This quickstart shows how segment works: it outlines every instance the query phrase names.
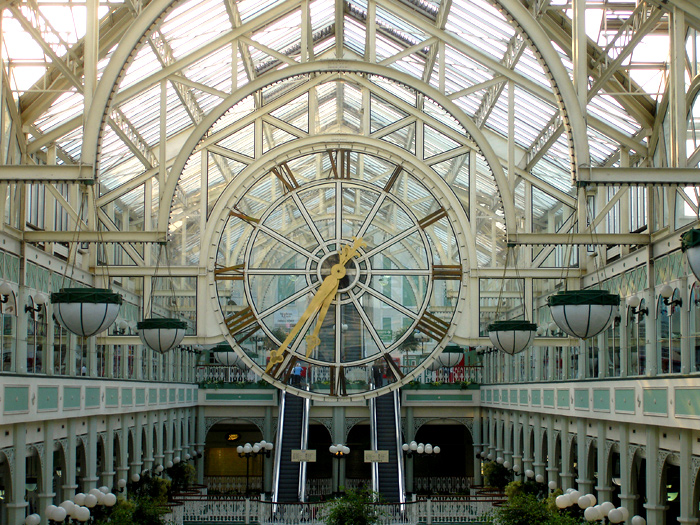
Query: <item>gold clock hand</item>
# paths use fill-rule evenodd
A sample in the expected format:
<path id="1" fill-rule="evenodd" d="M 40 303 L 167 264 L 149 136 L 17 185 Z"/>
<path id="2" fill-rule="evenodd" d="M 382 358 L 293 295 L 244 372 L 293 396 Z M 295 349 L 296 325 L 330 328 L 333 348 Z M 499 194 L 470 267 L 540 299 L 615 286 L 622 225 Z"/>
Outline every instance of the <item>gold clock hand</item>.
<path id="1" fill-rule="evenodd" d="M 339 281 L 345 274 L 345 267 L 338 265 L 334 265 L 330 273 L 324 280 L 306 309 L 279 348 L 275 350 L 270 350 L 270 358 L 265 372 L 268 373 L 274 365 L 283 361 L 283 355 L 294 338 L 302 328 L 308 319 L 320 309 L 326 297 L 337 289 Z"/>
<path id="2" fill-rule="evenodd" d="M 329 306 L 337 292 L 340 280 L 346 275 L 345 265 L 352 257 L 357 255 L 359 248 L 366 245 L 362 239 L 353 237 L 353 244 L 350 246 L 346 245 L 341 248 L 339 255 L 339 262 L 332 266 L 330 274 L 323 281 L 317 292 L 311 300 L 307 308 L 286 338 L 278 349 L 270 351 L 270 358 L 265 372 L 268 373 L 274 365 L 282 362 L 284 358 L 283 354 L 309 318 L 321 309 L 326 302 L 326 299 L 330 298 L 323 314 L 325 316 Z M 317 325 L 313 335 L 317 340 L 321 322 L 317 322 Z M 312 349 L 321 342 L 320 341 L 310 348 Z M 309 349 L 307 356 L 311 353 Z M 312 339 L 312 343 L 316 341 Z"/>
<path id="3" fill-rule="evenodd" d="M 318 335 L 319 333 L 326 315 L 332 301 L 336 297 L 338 286 L 337 284 L 334 290 L 330 292 L 323 302 L 318 315 L 313 333 L 307 337 L 307 350 L 306 357 L 308 358 L 313 350 L 320 344 L 320 339 Z"/>

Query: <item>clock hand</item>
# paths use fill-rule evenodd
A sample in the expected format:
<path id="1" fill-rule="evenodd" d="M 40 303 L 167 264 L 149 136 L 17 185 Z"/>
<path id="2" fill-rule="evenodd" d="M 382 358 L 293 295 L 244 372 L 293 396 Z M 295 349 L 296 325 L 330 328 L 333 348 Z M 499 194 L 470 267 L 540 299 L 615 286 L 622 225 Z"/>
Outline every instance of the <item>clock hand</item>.
<path id="1" fill-rule="evenodd" d="M 336 295 L 340 281 L 346 274 L 345 264 L 354 256 L 358 255 L 358 249 L 366 244 L 362 239 L 353 237 L 353 246 L 344 245 L 340 250 L 338 263 L 332 266 L 330 274 L 324 279 L 317 292 L 311 300 L 307 308 L 278 349 L 270 351 L 270 358 L 266 370 L 267 374 L 274 365 L 283 362 L 283 354 L 309 318 L 321 309 L 328 299 L 328 304 L 325 308 L 320 323 L 318 321 L 310 342 L 315 343 L 307 353 L 307 358 L 310 353 L 320 342 L 318 335 L 321 323 L 326 314 L 331 301 Z"/>
<path id="2" fill-rule="evenodd" d="M 283 361 L 283 355 L 294 338 L 303 327 L 307 320 L 319 310 L 327 296 L 336 290 L 340 280 L 345 274 L 345 268 L 341 266 L 338 271 L 335 271 L 338 265 L 334 265 L 330 273 L 324 280 L 306 309 L 279 348 L 275 350 L 270 350 L 270 359 L 266 371 L 267 374 L 274 365 Z"/>
<path id="3" fill-rule="evenodd" d="M 323 302 L 318 315 L 313 333 L 307 337 L 307 352 L 306 357 L 308 358 L 312 352 L 320 343 L 319 333 L 328 310 L 332 301 L 335 297 L 337 293 L 339 281 L 334 290 L 332 290 Z M 339 255 L 339 261 L 338 265 L 344 266 L 352 257 L 358 255 L 358 248 L 366 245 L 362 239 L 353 237 L 353 246 L 344 245 L 341 249 Z"/>

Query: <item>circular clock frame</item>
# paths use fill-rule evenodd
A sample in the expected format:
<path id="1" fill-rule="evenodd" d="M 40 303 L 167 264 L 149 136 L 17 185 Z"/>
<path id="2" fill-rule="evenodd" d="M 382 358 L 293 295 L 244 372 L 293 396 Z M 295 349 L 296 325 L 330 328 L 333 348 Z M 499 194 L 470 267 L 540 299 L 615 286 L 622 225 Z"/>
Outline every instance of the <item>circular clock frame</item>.
<path id="1" fill-rule="evenodd" d="M 210 274 L 210 285 L 224 335 L 248 366 L 273 385 L 313 399 L 367 399 L 400 387 L 420 374 L 450 340 L 466 303 L 462 277 L 466 255 L 460 226 L 468 224 L 463 210 L 445 182 L 428 168 L 381 148 L 358 147 L 350 142 L 344 144 L 318 145 L 277 156 L 249 174 L 243 172 L 225 197 L 226 209 L 220 213 Z M 387 201 L 411 223 L 412 237 L 420 239 L 416 268 L 399 267 L 395 256 L 378 251 L 376 243 L 359 247 L 356 254 L 346 262 L 347 276 L 338 285 L 320 328 L 316 330 L 320 313 L 317 308 L 303 324 L 298 320 L 326 280 L 342 246 L 350 247 L 363 232 L 356 224 L 343 230 L 343 212 L 336 210 L 337 231 L 330 235 L 316 226 L 313 246 L 292 246 L 291 231 L 270 228 L 271 217 L 278 217 L 294 201 L 302 226 L 333 220 L 313 210 L 304 215 L 303 194 L 334 194 L 341 204 L 345 193 L 376 196 L 374 203 Z M 390 329 L 392 340 L 381 348 L 372 314 L 359 308 L 363 297 L 377 296 L 374 280 L 387 274 L 405 279 L 420 277 L 423 281 L 413 285 L 414 310 L 405 311 L 398 330 Z M 294 303 L 303 298 L 306 302 L 292 305 L 295 312 L 283 333 L 269 317 L 281 308 L 270 307 L 264 296 L 279 283 L 270 282 L 265 293 L 255 279 L 275 275 L 295 276 Z M 267 183 L 282 184 L 283 191 L 256 216 L 241 211 L 253 189 Z M 295 176 L 289 165 L 312 155 L 337 159 L 324 176 L 323 170 L 312 177 Z M 419 359 L 410 368 L 401 370 L 394 359 L 412 339 L 417 330 L 429 335 L 427 353 L 424 336 Z M 421 190 L 434 209 L 415 213 L 393 189 L 400 177 L 403 191 L 410 185 Z M 364 155 L 394 166 L 380 182 L 363 180 L 358 158 Z M 245 222 L 246 237 L 237 237 L 237 258 L 232 266 L 222 261 L 230 247 L 222 248 L 226 232 L 232 221 Z M 374 340 L 372 349 L 363 345 L 360 353 L 350 358 L 344 353 L 342 330 L 347 325 L 353 333 L 362 328 L 362 341 Z M 269 240 L 280 234 L 278 245 L 301 256 L 294 268 L 265 267 L 267 262 L 280 259 Z M 439 220 L 442 233 L 449 232 L 452 251 L 452 261 L 435 252 L 435 232 Z M 280 348 L 285 334 L 300 326 L 281 362 L 269 365 L 268 357 Z M 439 302 L 434 295 L 438 288 L 448 297 L 448 287 L 452 294 L 433 314 L 429 310 Z M 227 281 L 237 282 L 242 292 L 234 302 L 228 294 Z M 312 332 L 321 336 L 322 343 L 307 355 L 308 339 Z M 349 305 L 357 310 L 352 323 L 343 323 L 343 308 Z M 306 375 L 302 384 L 292 371 L 300 363 Z M 328 324 L 332 319 L 331 332 L 335 341 L 329 356 Z M 383 265 L 395 268 L 374 268 L 377 255 L 384 255 Z M 269 253 L 258 253 L 258 245 L 267 246 Z M 395 312 L 401 301 L 388 302 Z M 343 154 L 347 160 L 347 173 L 343 172 Z M 388 324 L 394 328 L 398 322 L 392 318 Z M 373 209 L 370 225 L 378 215 Z M 269 238 L 259 243 L 263 234 Z"/>

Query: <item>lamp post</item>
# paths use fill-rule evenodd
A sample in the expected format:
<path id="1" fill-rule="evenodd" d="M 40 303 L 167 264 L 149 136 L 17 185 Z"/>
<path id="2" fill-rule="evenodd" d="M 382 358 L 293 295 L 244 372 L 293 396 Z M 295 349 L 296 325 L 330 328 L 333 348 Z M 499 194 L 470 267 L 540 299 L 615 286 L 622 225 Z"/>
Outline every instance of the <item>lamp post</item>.
<path id="1" fill-rule="evenodd" d="M 439 446 L 430 444 L 419 443 L 414 440 L 409 443 L 405 443 L 401 446 L 405 456 L 412 459 L 414 455 L 421 457 L 434 457 L 440 453 L 441 449 Z M 432 491 L 431 483 L 429 482 L 428 492 L 431 493 Z"/>
<path id="2" fill-rule="evenodd" d="M 340 460 L 344 459 L 350 452 L 350 448 L 348 446 L 341 444 L 336 444 L 329 447 L 329 451 L 332 455 L 337 461 L 337 474 L 338 475 L 334 476 L 333 485 L 334 490 L 333 493 L 334 496 L 340 494 L 340 489 L 339 485 L 340 481 Z"/>
<path id="3" fill-rule="evenodd" d="M 246 487 L 245 494 L 249 495 L 249 468 L 250 458 L 260 455 L 269 458 L 272 450 L 274 446 L 273 443 L 263 440 L 252 445 L 249 443 L 237 446 L 237 452 L 240 458 L 246 457 Z"/>

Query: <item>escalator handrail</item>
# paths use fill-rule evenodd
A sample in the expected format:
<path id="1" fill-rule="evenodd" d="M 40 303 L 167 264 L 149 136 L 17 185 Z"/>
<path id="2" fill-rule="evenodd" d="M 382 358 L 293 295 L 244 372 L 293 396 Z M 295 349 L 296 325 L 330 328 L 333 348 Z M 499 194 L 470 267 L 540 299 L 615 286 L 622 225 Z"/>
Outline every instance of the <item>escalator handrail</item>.
<path id="1" fill-rule="evenodd" d="M 302 433 L 301 438 L 300 448 L 304 450 L 308 448 L 309 414 L 310 410 L 310 398 L 304 398 L 303 401 L 301 428 Z M 306 462 L 300 462 L 299 479 L 299 488 L 298 493 L 299 501 L 303 503 L 306 499 L 306 488 L 307 466 Z"/>
<path id="2" fill-rule="evenodd" d="M 397 389 L 392 392 L 393 396 L 393 400 L 395 429 L 398 477 L 399 493 L 399 503 L 404 504 L 406 500 L 405 482 L 403 456 L 402 443 L 401 416 L 400 399 L 400 389 Z"/>
<path id="3" fill-rule="evenodd" d="M 377 424 L 377 413 L 376 404 L 377 396 L 371 398 L 369 403 L 370 415 L 370 428 L 371 450 L 378 451 Z M 371 463 L 372 481 L 372 489 L 373 493 L 379 493 L 379 465 L 376 461 Z"/>
<path id="4" fill-rule="evenodd" d="M 280 391 L 280 397 L 278 411 L 278 426 L 277 431 L 278 441 L 275 445 L 274 450 L 274 462 L 272 488 L 272 501 L 274 502 L 278 500 L 279 492 L 279 475 L 281 463 L 281 457 L 283 445 L 282 431 L 284 427 L 284 418 L 286 402 L 286 391 Z"/>

